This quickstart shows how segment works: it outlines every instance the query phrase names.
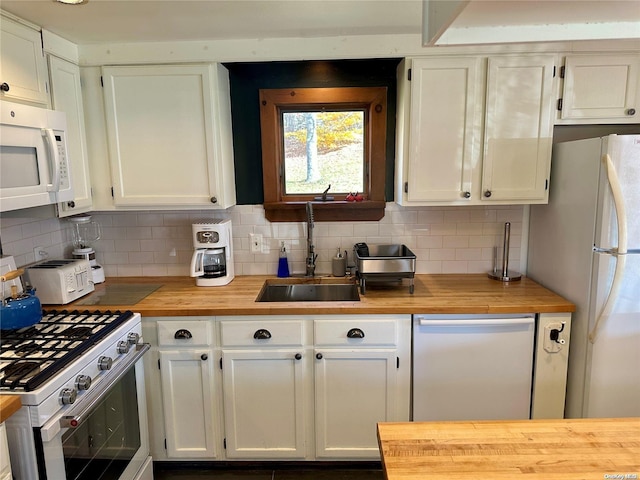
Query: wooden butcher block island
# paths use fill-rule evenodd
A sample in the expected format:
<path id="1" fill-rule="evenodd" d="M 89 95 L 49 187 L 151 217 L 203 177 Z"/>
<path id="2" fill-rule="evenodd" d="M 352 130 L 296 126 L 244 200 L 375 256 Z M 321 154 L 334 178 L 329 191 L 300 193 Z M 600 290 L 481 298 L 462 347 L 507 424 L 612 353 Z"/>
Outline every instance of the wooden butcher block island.
<path id="1" fill-rule="evenodd" d="M 387 480 L 523 479 L 539 480 L 614 479 L 640 479 L 640 418 L 619 419 L 586 419 L 498 421 L 378 423 L 378 436 L 382 459 Z"/>
<path id="2" fill-rule="evenodd" d="M 394 287 L 368 287 L 365 295 L 360 295 L 360 301 L 302 302 L 255 302 L 265 282 L 298 282 L 321 283 L 357 281 L 353 279 L 327 277 L 280 279 L 271 276 L 238 276 L 229 285 L 217 287 L 197 287 L 192 277 L 118 277 L 108 278 L 105 283 L 97 285 L 94 292 L 63 308 L 70 309 L 130 309 L 147 316 L 249 315 L 334 314 L 346 313 L 360 314 L 464 313 L 469 314 L 498 313 L 548 313 L 573 312 L 575 307 L 572 303 L 527 278 L 517 282 L 503 283 L 489 279 L 486 274 L 451 275 L 447 274 L 429 275 L 415 275 L 415 293 L 410 295 L 408 286 L 402 285 Z M 127 286 L 132 290 L 138 289 L 147 293 L 138 300 L 135 295 L 112 295 L 110 289 L 126 290 Z"/>

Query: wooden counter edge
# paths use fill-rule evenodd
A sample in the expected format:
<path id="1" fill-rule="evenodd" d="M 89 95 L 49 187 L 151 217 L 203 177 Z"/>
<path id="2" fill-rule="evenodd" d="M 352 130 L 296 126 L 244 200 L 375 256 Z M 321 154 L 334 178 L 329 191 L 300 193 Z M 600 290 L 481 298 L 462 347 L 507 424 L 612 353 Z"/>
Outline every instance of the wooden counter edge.
<path id="1" fill-rule="evenodd" d="M 0 423 L 4 423 L 7 419 L 21 408 L 21 399 L 19 395 L 6 395 L 2 394 L 0 397 Z"/>
<path id="2" fill-rule="evenodd" d="M 162 284 L 160 288 L 136 304 L 130 305 L 104 305 L 96 306 L 71 304 L 63 306 L 46 305 L 44 310 L 68 309 L 89 310 L 93 308 L 115 310 L 131 310 L 148 317 L 183 316 L 202 316 L 334 314 L 483 314 L 544 313 L 571 313 L 575 311 L 575 305 L 531 280 L 525 278 L 516 285 L 501 286 L 500 291 L 523 285 L 540 291 L 541 295 L 530 298 L 517 294 L 506 303 L 501 295 L 468 299 L 464 302 L 455 302 L 448 285 L 455 284 L 458 278 L 467 279 L 471 282 L 485 284 L 485 275 L 435 275 L 421 274 L 416 276 L 416 281 L 429 291 L 430 298 L 421 301 L 418 288 L 415 296 L 389 299 L 385 293 L 380 297 L 361 296 L 361 302 L 328 302 L 258 303 L 254 301 L 264 281 L 275 278 L 271 276 L 238 276 L 235 285 L 243 289 L 250 288 L 250 293 L 244 292 L 236 303 L 223 302 L 214 306 L 209 301 L 199 305 L 197 299 L 193 302 L 183 300 L 172 305 L 167 304 L 167 294 L 184 295 L 192 290 L 209 289 L 209 287 L 195 287 L 190 277 L 109 277 L 109 283 L 122 285 L 127 283 Z M 96 286 L 96 293 L 104 288 L 103 284 Z M 225 290 L 234 286 L 219 287 Z"/>

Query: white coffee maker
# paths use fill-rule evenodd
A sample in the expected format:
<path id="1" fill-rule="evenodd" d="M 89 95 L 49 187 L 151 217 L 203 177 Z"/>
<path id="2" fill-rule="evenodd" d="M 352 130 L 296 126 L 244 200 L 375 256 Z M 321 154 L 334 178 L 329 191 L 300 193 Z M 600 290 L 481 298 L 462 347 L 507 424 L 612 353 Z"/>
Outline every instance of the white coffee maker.
<path id="1" fill-rule="evenodd" d="M 219 286 L 228 284 L 234 279 L 234 273 L 231 220 L 226 219 L 212 223 L 198 223 L 192 225 L 193 239 L 195 250 L 191 261 L 190 276 L 196 278 L 196 286 Z"/>

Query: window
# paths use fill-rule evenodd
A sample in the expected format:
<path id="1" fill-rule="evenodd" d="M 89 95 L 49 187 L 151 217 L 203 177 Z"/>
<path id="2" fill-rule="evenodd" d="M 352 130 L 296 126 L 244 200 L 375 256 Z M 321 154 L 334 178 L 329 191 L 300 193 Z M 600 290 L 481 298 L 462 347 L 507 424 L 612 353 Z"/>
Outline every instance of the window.
<path id="1" fill-rule="evenodd" d="M 384 214 L 387 87 L 349 87 L 338 88 L 262 89 L 260 93 L 262 153 L 265 214 L 270 221 L 295 221 L 304 219 L 304 203 L 314 201 L 314 211 L 317 220 L 379 220 Z M 357 193 L 357 201 L 351 201 L 350 193 Z"/>

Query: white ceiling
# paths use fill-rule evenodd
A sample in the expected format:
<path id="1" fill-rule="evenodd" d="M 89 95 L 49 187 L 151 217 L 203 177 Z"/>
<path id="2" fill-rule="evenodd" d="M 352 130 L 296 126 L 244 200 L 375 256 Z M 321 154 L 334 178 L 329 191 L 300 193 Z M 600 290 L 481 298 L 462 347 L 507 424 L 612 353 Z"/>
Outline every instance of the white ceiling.
<path id="1" fill-rule="evenodd" d="M 42 27 L 77 44 L 124 43 L 168 41 L 233 39 L 290 38 L 388 34 L 422 34 L 423 0 L 89 0 L 88 4 L 76 6 L 63 5 L 51 0 L 1 0 L 0 8 Z M 434 45 L 595 39 L 610 38 L 640 38 L 640 0 L 424 0 L 427 12 L 430 5 L 445 5 L 444 15 L 428 33 L 424 43 Z"/>
<path id="2" fill-rule="evenodd" d="M 86 4 L 77 6 L 63 5 L 50 0 L 1 0 L 1 8 L 77 44 L 126 43 L 157 41 L 277 38 L 293 38 L 408 33 L 419 34 L 421 30 L 422 0 L 187 0 L 91 0 Z"/>
<path id="3" fill-rule="evenodd" d="M 429 25 L 430 31 L 425 33 L 424 44 L 444 45 L 489 43 L 559 41 L 640 38 L 640 0 L 634 0 L 443 0 L 424 0 L 428 8 L 437 16 L 439 8 L 444 11 L 443 18 L 434 19 L 437 25 Z"/>

